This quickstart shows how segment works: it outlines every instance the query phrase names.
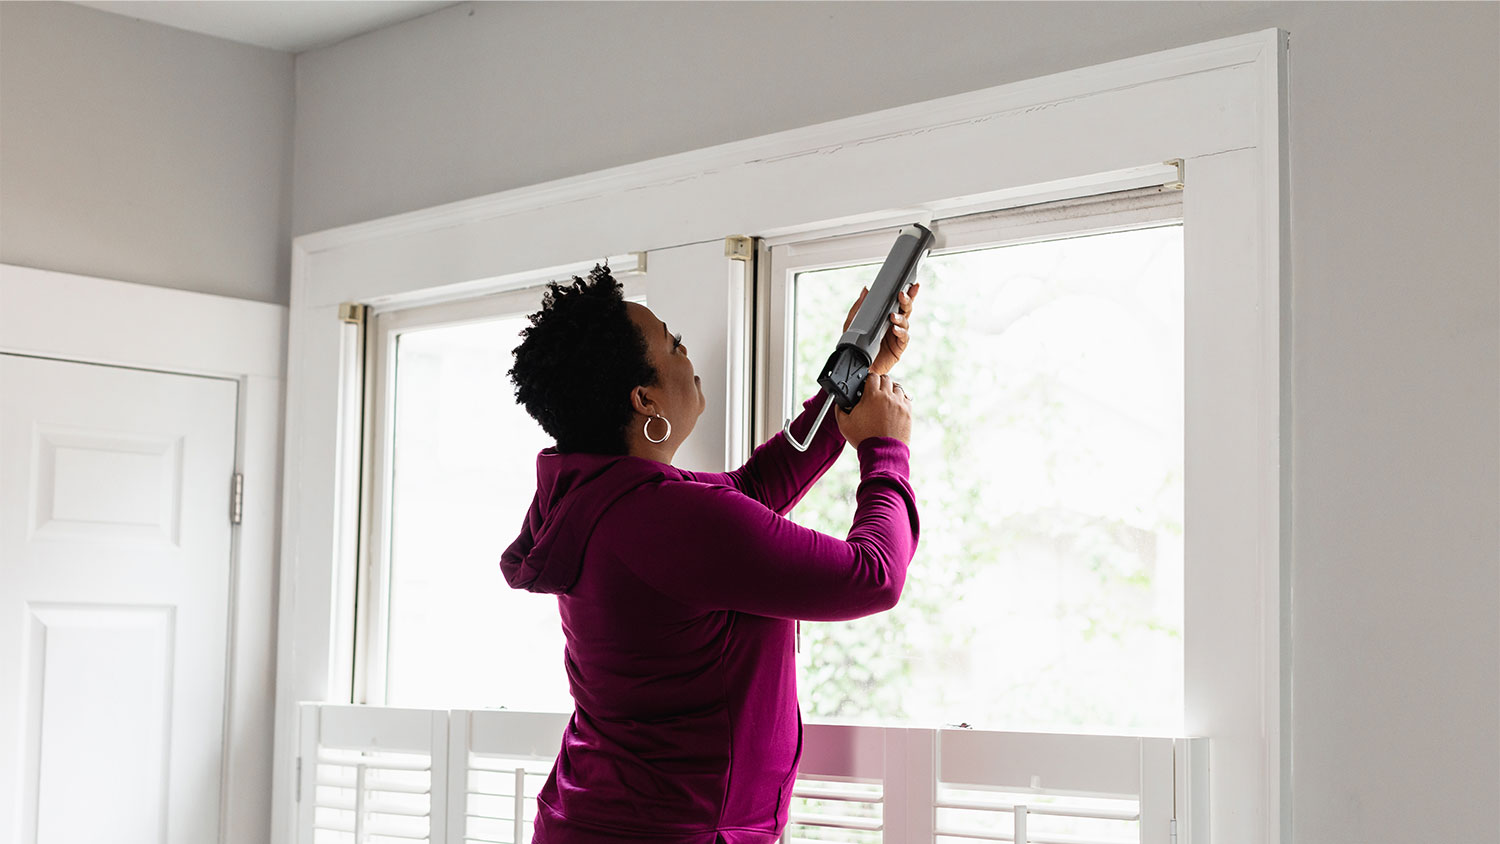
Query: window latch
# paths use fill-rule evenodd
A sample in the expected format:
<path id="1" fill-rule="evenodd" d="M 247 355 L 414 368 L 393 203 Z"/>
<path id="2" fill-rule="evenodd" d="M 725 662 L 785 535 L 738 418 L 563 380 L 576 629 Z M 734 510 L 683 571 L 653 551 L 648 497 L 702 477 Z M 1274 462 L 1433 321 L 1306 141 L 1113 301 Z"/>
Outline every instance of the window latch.
<path id="1" fill-rule="evenodd" d="M 1162 187 L 1167 190 L 1184 190 L 1185 186 L 1185 166 L 1183 158 L 1165 160 L 1162 164 L 1175 167 L 1176 171 L 1176 180 L 1165 183 Z"/>

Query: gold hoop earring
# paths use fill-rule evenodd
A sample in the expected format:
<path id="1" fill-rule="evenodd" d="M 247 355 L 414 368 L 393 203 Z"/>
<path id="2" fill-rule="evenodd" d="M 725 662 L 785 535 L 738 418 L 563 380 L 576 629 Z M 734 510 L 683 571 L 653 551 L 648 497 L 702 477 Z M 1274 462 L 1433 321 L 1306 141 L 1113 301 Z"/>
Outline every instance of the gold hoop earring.
<path id="1" fill-rule="evenodd" d="M 654 444 L 658 444 L 668 439 L 671 433 L 671 425 L 669 420 L 659 414 L 655 414 L 645 420 L 644 429 L 645 438 L 650 442 Z M 668 428 L 662 438 L 658 439 L 650 438 L 649 429 L 650 422 L 654 419 L 662 419 Z"/>

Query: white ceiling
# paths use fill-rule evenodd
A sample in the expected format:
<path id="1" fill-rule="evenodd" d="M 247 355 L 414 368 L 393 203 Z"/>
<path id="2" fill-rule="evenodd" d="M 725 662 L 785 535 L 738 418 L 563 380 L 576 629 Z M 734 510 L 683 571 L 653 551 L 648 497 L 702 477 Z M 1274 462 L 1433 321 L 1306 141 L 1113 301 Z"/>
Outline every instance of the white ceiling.
<path id="1" fill-rule="evenodd" d="M 280 51 L 294 53 L 330 44 L 426 14 L 455 3 L 442 0 L 116 0 L 112 2 L 78 2 L 83 6 L 150 22 Z"/>

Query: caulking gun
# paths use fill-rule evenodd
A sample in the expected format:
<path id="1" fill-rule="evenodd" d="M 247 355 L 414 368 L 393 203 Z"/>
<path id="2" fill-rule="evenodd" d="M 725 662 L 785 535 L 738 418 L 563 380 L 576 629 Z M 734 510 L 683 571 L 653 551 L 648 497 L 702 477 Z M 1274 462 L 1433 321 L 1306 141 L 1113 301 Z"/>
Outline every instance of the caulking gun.
<path id="1" fill-rule="evenodd" d="M 913 224 L 899 229 L 895 242 L 849 327 L 840 338 L 833 353 L 820 372 L 818 383 L 828 395 L 804 442 L 799 442 L 790 432 L 790 418 L 784 425 L 783 432 L 788 442 L 799 451 L 806 451 L 832 404 L 836 403 L 846 412 L 851 410 L 861 398 L 866 377 L 890 324 L 889 319 L 898 306 L 898 294 L 910 287 L 920 261 L 932 247 L 934 236 L 930 229 L 920 224 Z"/>

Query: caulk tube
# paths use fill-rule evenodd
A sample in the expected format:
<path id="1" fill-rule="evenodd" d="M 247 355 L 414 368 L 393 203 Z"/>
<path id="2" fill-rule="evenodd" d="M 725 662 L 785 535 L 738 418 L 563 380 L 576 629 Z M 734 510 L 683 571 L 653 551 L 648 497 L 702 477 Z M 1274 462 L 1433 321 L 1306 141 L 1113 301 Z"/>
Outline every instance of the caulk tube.
<path id="1" fill-rule="evenodd" d="M 846 412 L 852 410 L 862 395 L 865 380 L 890 324 L 889 318 L 899 305 L 898 294 L 910 287 L 921 260 L 931 248 L 934 238 L 930 229 L 918 223 L 899 229 L 895 242 L 849 327 L 840 338 L 833 353 L 821 371 L 817 382 L 829 396 L 810 431 L 807 442 L 799 442 L 790 433 L 788 419 L 783 431 L 787 439 L 798 451 L 805 451 L 831 405 L 836 403 Z"/>

